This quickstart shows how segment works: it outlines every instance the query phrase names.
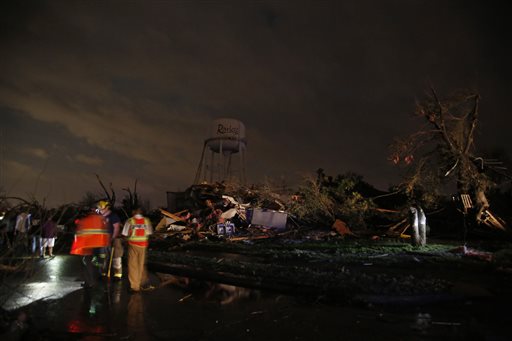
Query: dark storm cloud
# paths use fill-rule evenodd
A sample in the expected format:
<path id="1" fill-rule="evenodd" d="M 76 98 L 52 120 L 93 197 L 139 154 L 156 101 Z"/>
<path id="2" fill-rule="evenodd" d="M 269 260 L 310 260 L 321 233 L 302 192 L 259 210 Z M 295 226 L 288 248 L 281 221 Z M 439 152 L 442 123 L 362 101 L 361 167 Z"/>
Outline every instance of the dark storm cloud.
<path id="1" fill-rule="evenodd" d="M 503 104 L 510 94 L 509 48 L 501 43 L 504 15 L 478 1 L 396 1 L 378 1 L 253 2 L 108 2 L 96 3 L 60 1 L 44 2 L 34 9 L 21 6 L 5 6 L 10 15 L 2 14 L 2 37 L 5 41 L 1 68 L 0 99 L 4 112 L 15 113 L 27 128 L 44 124 L 49 133 L 21 142 L 36 160 L 63 152 L 84 169 L 62 167 L 69 158 L 53 159 L 60 179 L 70 179 L 73 175 L 90 179 L 92 170 L 120 187 L 128 186 L 138 176 L 145 195 L 162 205 L 166 190 L 184 189 L 192 182 L 204 139 L 208 138 L 211 121 L 219 116 L 240 119 L 246 126 L 248 140 L 247 163 L 249 181 L 258 182 L 267 177 L 285 178 L 292 183 L 301 175 L 321 167 L 331 174 L 353 171 L 364 175 L 366 180 L 382 188 L 397 181 L 397 172 L 387 162 L 387 145 L 394 137 L 411 131 L 418 122 L 411 119 L 415 101 L 431 83 L 442 93 L 461 87 L 475 87 L 482 92 L 482 128 L 493 132 L 496 141 L 505 142 L 506 134 L 497 125 L 483 122 L 487 117 L 496 122 L 503 114 Z M 37 165 L 14 153 L 6 160 L 37 169 Z M 82 192 L 98 187 L 93 178 L 76 190 Z M 11 146 L 24 139 L 14 136 L 5 142 Z M 66 149 L 52 154 L 50 145 Z"/>
<path id="2" fill-rule="evenodd" d="M 0 107 L 0 114 L 2 118 L 1 136 L 2 144 L 9 146 L 2 149 L 2 183 L 6 184 L 4 189 L 9 196 L 35 197 L 52 203 L 59 202 L 65 198 L 71 201 L 75 200 L 79 190 L 79 198 L 85 189 L 96 192 L 98 186 L 94 173 L 116 174 L 120 168 L 143 167 L 142 163 L 132 160 L 123 163 L 123 158 L 112 158 L 116 155 L 103 149 L 92 146 L 84 140 L 75 137 L 64 126 L 35 120 L 22 112 L 13 112 L 9 109 Z M 125 175 L 120 176 L 128 184 L 133 183 L 133 179 Z"/>

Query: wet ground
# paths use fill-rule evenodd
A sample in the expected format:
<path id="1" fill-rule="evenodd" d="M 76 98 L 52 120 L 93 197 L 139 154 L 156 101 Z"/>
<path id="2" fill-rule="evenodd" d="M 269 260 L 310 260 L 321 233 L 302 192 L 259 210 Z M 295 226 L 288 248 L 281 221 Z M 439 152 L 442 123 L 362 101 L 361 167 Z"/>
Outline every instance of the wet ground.
<path id="1" fill-rule="evenodd" d="M 151 280 L 156 289 L 136 294 L 128 293 L 126 281 L 115 282 L 103 281 L 98 287 L 91 289 L 80 288 L 81 257 L 58 254 L 55 258 L 33 261 L 30 271 L 9 278 L 2 283 L 1 296 L 2 307 L 14 318 L 25 312 L 29 320 L 22 324 L 24 339 L 31 340 L 392 340 L 509 340 L 511 334 L 508 329 L 512 322 L 509 302 L 498 297 L 482 297 L 460 301 L 450 301 L 433 304 L 395 302 L 387 305 L 368 304 L 355 306 L 330 304 L 327 298 L 295 297 L 214 283 L 201 282 L 152 273 Z M 21 333 L 3 333 L 1 340 L 21 337 Z"/>

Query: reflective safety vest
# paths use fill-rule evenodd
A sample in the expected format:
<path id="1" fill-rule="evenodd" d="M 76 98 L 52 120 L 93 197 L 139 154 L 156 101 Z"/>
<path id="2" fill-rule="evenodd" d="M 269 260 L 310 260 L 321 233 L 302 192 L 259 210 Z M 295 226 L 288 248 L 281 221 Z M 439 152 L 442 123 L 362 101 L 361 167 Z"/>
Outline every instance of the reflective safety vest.
<path id="1" fill-rule="evenodd" d="M 110 243 L 110 235 L 102 215 L 92 214 L 80 220 L 77 223 L 74 241 L 72 245 L 70 253 L 77 255 L 92 255 L 93 249 L 98 248 L 107 247 Z"/>
<path id="2" fill-rule="evenodd" d="M 133 217 L 128 220 L 128 223 L 131 225 L 127 237 L 128 244 L 133 245 L 145 247 L 149 246 L 148 245 L 148 238 L 147 229 L 149 229 L 150 223 L 149 219 L 145 218 L 135 218 Z"/>

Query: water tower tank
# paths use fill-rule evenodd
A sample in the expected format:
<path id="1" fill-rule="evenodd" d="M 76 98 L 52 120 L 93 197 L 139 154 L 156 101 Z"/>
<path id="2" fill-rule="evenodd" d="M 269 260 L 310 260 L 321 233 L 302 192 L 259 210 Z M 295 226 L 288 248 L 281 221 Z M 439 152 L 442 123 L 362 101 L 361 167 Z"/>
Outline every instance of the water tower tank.
<path id="1" fill-rule="evenodd" d="M 245 184 L 245 152 L 247 143 L 244 124 L 238 120 L 230 118 L 220 118 L 213 121 L 210 130 L 210 137 L 205 140 L 201 156 L 194 183 L 198 184 L 208 182 L 210 183 L 230 181 Z"/>
<path id="2" fill-rule="evenodd" d="M 210 150 L 216 153 L 236 153 L 245 147 L 245 126 L 241 121 L 229 118 L 221 118 L 213 121 L 211 128 L 211 134 L 206 143 Z"/>

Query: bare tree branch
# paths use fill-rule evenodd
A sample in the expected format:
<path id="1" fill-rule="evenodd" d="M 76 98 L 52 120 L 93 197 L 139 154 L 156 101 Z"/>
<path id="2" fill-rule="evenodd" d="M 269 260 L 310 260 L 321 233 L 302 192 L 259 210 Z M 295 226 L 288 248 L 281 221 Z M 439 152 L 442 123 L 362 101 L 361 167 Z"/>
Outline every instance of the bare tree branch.
<path id="1" fill-rule="evenodd" d="M 479 101 L 479 95 L 475 95 L 474 102 L 475 100 L 474 107 L 472 113 L 471 125 L 470 130 L 467 137 L 466 145 L 464 149 L 464 154 L 468 154 L 469 152 L 470 147 L 473 143 L 473 137 L 477 122 L 478 111 Z"/>
<path id="2" fill-rule="evenodd" d="M 107 190 L 105 186 L 101 180 L 98 174 L 95 174 L 99 183 L 101 186 L 108 200 L 112 206 L 115 204 L 115 192 L 112 186 L 112 183 L 110 183 L 109 188 L 110 186 L 111 193 Z"/>

